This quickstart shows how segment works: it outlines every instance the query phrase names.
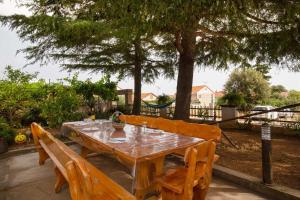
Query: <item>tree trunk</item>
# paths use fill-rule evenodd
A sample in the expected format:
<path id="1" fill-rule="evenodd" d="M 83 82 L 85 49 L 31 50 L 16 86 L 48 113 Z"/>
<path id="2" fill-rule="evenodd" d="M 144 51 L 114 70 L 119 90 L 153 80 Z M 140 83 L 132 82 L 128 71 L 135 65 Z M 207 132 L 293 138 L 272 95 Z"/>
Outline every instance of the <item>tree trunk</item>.
<path id="1" fill-rule="evenodd" d="M 134 97 L 133 108 L 132 113 L 135 115 L 140 115 L 141 107 L 141 88 L 142 76 L 142 72 L 141 53 L 141 43 L 139 39 L 137 40 L 136 40 L 134 44 L 135 52 L 135 57 L 134 76 Z"/>
<path id="2" fill-rule="evenodd" d="M 176 119 L 189 119 L 190 109 L 191 96 L 193 79 L 193 72 L 194 66 L 195 52 L 196 38 L 195 31 L 191 30 L 186 30 L 182 33 L 182 37 L 180 42 L 181 48 L 179 62 L 179 67 L 177 83 L 176 103 L 174 117 Z"/>

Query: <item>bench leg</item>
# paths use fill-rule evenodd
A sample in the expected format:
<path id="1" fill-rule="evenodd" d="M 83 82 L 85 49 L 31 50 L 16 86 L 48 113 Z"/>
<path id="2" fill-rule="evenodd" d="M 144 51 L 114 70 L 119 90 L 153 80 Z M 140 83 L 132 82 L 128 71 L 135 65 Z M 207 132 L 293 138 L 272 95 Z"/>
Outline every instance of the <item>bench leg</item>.
<path id="1" fill-rule="evenodd" d="M 48 155 L 43 149 L 39 149 L 38 153 L 39 151 L 39 165 L 44 165 L 45 161 L 50 157 Z"/>
<path id="2" fill-rule="evenodd" d="M 57 167 L 55 167 L 56 179 L 55 187 L 55 191 L 56 193 L 60 192 L 63 185 L 66 181 L 64 177 Z"/>

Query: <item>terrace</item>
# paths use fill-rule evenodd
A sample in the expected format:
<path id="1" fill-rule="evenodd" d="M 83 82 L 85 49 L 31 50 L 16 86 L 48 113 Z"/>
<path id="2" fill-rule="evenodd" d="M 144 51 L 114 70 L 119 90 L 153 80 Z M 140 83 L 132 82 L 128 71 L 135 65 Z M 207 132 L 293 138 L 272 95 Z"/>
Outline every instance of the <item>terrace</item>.
<path id="1" fill-rule="evenodd" d="M 66 200 L 71 199 L 68 188 L 64 187 L 61 192 L 56 194 L 54 190 L 55 177 L 53 169 L 53 164 L 50 160 L 43 166 L 38 165 L 38 153 L 30 153 L 22 155 L 14 156 L 1 159 L 0 165 L 1 169 L 0 174 L 1 181 L 0 188 L 0 200 L 26 200 L 30 197 L 31 200 Z M 240 186 L 214 176 L 207 198 L 209 200 L 238 200 L 242 199 L 247 200 L 262 200 L 269 199 L 263 197 L 256 193 L 246 189 Z M 100 155 L 89 157 L 88 160 L 103 171 L 110 177 L 129 191 L 132 184 L 132 178 L 125 167 L 121 165 L 114 159 L 108 156 Z M 174 165 L 174 159 L 168 159 L 167 166 Z M 77 145 L 73 145 L 72 148 L 78 151 L 79 149 Z M 148 200 L 156 198 L 152 197 Z"/>
<path id="2" fill-rule="evenodd" d="M 47 200 L 61 199 L 84 200 L 226 200 L 245 199 L 300 200 L 300 157 L 299 153 L 300 139 L 300 86 L 299 81 L 300 61 L 300 1 L 235 1 L 230 0 L 194 1 L 170 0 L 166 1 L 94 0 L 76 1 L 64 0 L 46 1 L 32 0 L 27 2 L 19 1 L 0 0 L 1 61 L 6 67 L 0 70 L 0 123 L 0 200 L 40 199 Z M 20 69 L 21 65 L 35 67 L 39 64 L 47 67 L 29 72 Z M 23 60 L 21 64 L 14 51 L 19 52 Z M 14 57 L 7 57 L 7 52 L 13 50 Z M 12 35 L 16 38 L 7 40 L 6 34 Z M 281 70 L 289 75 L 273 73 Z M 17 11 L 15 1 L 23 11 Z M 201 82 L 208 85 L 192 86 Z M 11 12 L 5 13 L 7 7 Z"/>

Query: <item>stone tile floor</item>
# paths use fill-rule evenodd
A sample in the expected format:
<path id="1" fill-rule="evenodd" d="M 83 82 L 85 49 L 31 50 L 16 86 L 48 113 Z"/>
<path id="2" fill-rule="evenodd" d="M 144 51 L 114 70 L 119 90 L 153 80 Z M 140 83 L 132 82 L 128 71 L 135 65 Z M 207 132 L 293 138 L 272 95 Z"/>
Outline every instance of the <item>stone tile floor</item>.
<path id="1" fill-rule="evenodd" d="M 38 153 L 30 153 L 23 155 L 1 159 L 0 160 L 0 200 L 69 200 L 70 198 L 69 192 L 67 186 L 57 195 L 54 191 L 55 178 L 52 161 L 48 160 L 44 166 L 38 166 Z M 260 196 L 250 191 L 216 177 L 214 177 L 207 199 L 212 200 L 266 200 L 266 198 Z M 132 183 L 132 178 L 129 171 L 112 158 L 107 156 L 98 155 L 88 158 L 88 160 L 125 188 L 130 191 Z M 174 165 L 175 161 L 172 159 L 167 161 L 167 166 Z"/>

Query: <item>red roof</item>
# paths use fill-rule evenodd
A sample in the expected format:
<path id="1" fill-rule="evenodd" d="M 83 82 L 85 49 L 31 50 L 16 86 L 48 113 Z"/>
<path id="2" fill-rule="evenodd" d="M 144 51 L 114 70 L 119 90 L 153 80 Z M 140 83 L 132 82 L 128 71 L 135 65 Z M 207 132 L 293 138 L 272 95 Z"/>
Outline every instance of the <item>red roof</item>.
<path id="1" fill-rule="evenodd" d="M 196 93 L 206 87 L 208 86 L 205 85 L 202 85 L 198 86 L 193 86 L 192 89 L 192 93 Z"/>
<path id="2" fill-rule="evenodd" d="M 216 91 L 215 93 L 215 97 L 218 98 L 219 97 L 223 97 L 224 95 L 224 91 Z"/>
<path id="3" fill-rule="evenodd" d="M 205 85 L 201 85 L 199 86 L 193 86 L 192 89 L 192 94 L 195 93 L 196 93 L 205 88 L 209 89 L 212 93 L 214 91 L 212 90 L 207 86 Z"/>
<path id="4" fill-rule="evenodd" d="M 143 99 L 150 95 L 154 95 L 152 96 L 157 97 L 155 94 L 151 93 L 142 93 L 141 95 L 141 99 Z"/>

